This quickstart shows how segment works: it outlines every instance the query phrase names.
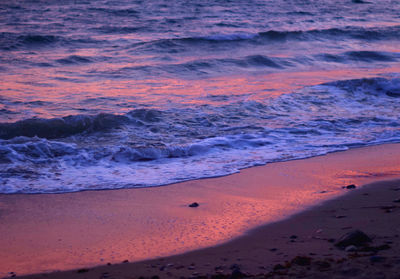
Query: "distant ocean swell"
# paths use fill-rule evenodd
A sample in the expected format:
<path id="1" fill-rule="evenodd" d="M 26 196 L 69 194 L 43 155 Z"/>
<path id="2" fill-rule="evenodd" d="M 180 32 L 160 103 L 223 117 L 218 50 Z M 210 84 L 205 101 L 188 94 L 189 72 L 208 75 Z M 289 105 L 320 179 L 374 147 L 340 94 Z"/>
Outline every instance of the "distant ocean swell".
<path id="1" fill-rule="evenodd" d="M 52 83 L 59 81 L 78 84 L 88 82 L 94 80 L 141 80 L 157 76 L 165 78 L 198 78 L 217 77 L 229 74 L 256 74 L 261 71 L 276 72 L 292 71 L 310 68 L 311 67 L 338 67 L 342 65 L 351 67 L 356 65 L 360 66 L 372 63 L 389 65 L 400 61 L 400 53 L 396 52 L 378 51 L 348 51 L 341 53 L 321 53 L 310 55 L 299 55 L 292 57 L 269 57 L 265 55 L 258 54 L 235 58 L 212 58 L 196 59 L 180 63 L 155 61 L 151 64 L 136 66 L 125 66 L 117 67 L 111 70 L 102 68 L 98 69 L 94 67 L 86 72 L 71 73 L 69 77 L 52 76 L 48 81 Z M 98 57 L 88 57 L 73 55 L 46 62 L 34 63 L 27 61 L 20 61 L 21 65 L 27 68 L 46 68 L 64 69 L 69 66 L 73 66 L 92 65 L 104 58 Z M 9 72 L 9 68 L 0 68 L 0 72 Z M 4 112 L 0 108 L 0 115 Z"/>
<path id="2" fill-rule="evenodd" d="M 6 51 L 10 51 L 22 49 L 37 48 L 49 46 L 53 45 L 58 44 L 65 47 L 72 46 L 79 47 L 95 46 L 96 43 L 100 43 L 101 41 L 85 38 L 77 38 L 65 37 L 57 35 L 30 34 L 25 35 L 21 35 L 17 33 L 5 32 L 1 32 L 0 37 L 1 49 Z"/>
<path id="3" fill-rule="evenodd" d="M 183 107 L 170 110 L 137 109 L 125 114 L 76 115 L 50 119 L 27 119 L 11 123 L 0 123 L 0 182 L 4 193 L 18 193 L 69 192 L 82 190 L 154 186 L 198 178 L 225 175 L 246 167 L 272 162 L 309 157 L 358 146 L 400 141 L 400 121 L 398 117 L 400 110 L 400 77 L 393 77 L 338 81 L 310 87 L 261 102 L 251 101 L 234 102 L 221 106 Z"/>
<path id="4" fill-rule="evenodd" d="M 363 28 L 357 27 L 322 29 L 315 29 L 304 31 L 271 31 L 256 33 L 242 33 L 218 34 L 201 37 L 172 38 L 143 41 L 131 44 L 127 42 L 117 44 L 115 40 L 101 40 L 89 37 L 82 38 L 35 34 L 25 35 L 7 32 L 0 33 L 0 47 L 6 55 L 0 56 L 0 72 L 18 72 L 21 67 L 28 69 L 44 69 L 48 71 L 61 69 L 68 72 L 68 67 L 92 66 L 81 70 L 74 68 L 69 77 L 59 77 L 52 75 L 48 78 L 78 83 L 82 79 L 140 79 L 151 78 L 155 76 L 189 78 L 197 78 L 207 76 L 218 76 L 235 73 L 257 72 L 261 70 L 273 71 L 291 69 L 301 69 L 305 67 L 334 67 L 334 65 L 351 65 L 355 62 L 360 63 L 384 63 L 399 62 L 400 55 L 398 51 L 386 50 L 380 50 L 376 44 L 380 41 L 396 41 L 400 32 L 400 25 L 378 28 Z M 41 51 L 49 51 L 54 48 L 82 50 L 93 49 L 100 45 L 103 49 L 113 48 L 115 43 L 120 53 L 112 58 L 113 52 L 93 55 L 83 55 L 75 54 L 64 56 L 54 56 L 54 59 L 39 55 Z M 297 51 L 296 47 L 290 50 L 291 40 L 300 45 L 306 42 L 333 46 L 311 52 Z M 355 40 L 358 44 L 371 43 L 373 47 L 354 49 L 340 49 L 335 45 L 338 40 L 350 41 Z M 10 57 L 7 53 L 17 51 L 28 51 L 32 51 L 33 57 Z M 268 50 L 271 48 L 277 50 L 282 47 L 290 47 L 285 57 Z M 151 55 L 143 62 L 126 66 L 126 61 L 137 61 L 136 54 L 139 58 L 145 55 Z M 96 66 L 102 63 L 116 64 L 115 67 L 106 68 Z M 238 54 L 231 55 L 226 51 L 236 49 Z M 197 57 L 191 57 L 192 52 L 198 52 L 202 54 Z"/>
<path id="5" fill-rule="evenodd" d="M 258 54 L 234 58 L 211 58 L 196 59 L 182 63 L 164 62 L 156 61 L 150 64 L 137 66 L 121 67 L 112 70 L 106 69 L 91 69 L 87 72 L 76 74 L 77 79 L 67 78 L 53 77 L 53 79 L 76 82 L 80 79 L 84 78 L 119 79 L 136 79 L 151 78 L 152 76 L 175 77 L 184 77 L 219 76 L 231 73 L 239 73 L 256 72 L 262 70 L 279 71 L 301 69 L 302 67 L 319 66 L 324 65 L 331 66 L 332 64 L 341 65 L 352 65 L 355 63 L 368 63 L 372 62 L 381 63 L 387 63 L 398 62 L 400 59 L 400 53 L 396 52 L 378 51 L 362 51 L 348 51 L 340 53 L 321 53 L 309 55 L 299 55 L 284 58 L 278 57 L 269 57 L 265 55 Z M 77 66 L 90 64 L 107 59 L 102 57 L 88 57 L 76 55 L 72 55 L 51 61 L 36 63 L 25 61 L 19 61 L 25 66 L 30 68 L 40 68 Z M 6 67 L 2 71 L 7 72 Z"/>
<path id="6" fill-rule="evenodd" d="M 285 31 L 271 30 L 255 33 L 250 33 L 242 32 L 222 34 L 216 34 L 205 36 L 177 38 L 172 37 L 146 41 L 135 43 L 127 47 L 134 49 L 136 48 L 153 50 L 156 48 L 168 50 L 171 47 L 208 44 L 212 45 L 217 44 L 233 44 L 242 43 L 265 44 L 277 42 L 284 40 L 309 41 L 320 40 L 334 40 L 341 39 L 345 40 L 349 39 L 365 41 L 388 40 L 397 40 L 400 32 L 400 24 L 395 26 L 363 28 L 350 26 L 341 28 L 317 29 Z M 57 44 L 63 47 L 73 46 L 78 47 L 93 47 L 100 43 L 102 45 L 108 41 L 95 39 L 94 33 L 91 38 L 85 37 L 54 35 L 45 35 L 38 33 L 32 33 L 21 35 L 20 33 L 6 32 L 0 32 L 0 37 L 1 49 L 10 51 L 25 48 L 35 48 L 48 46 Z M 93 30 L 99 33 L 111 33 L 116 34 L 135 33 L 141 31 L 139 27 L 119 27 L 106 26 Z"/>

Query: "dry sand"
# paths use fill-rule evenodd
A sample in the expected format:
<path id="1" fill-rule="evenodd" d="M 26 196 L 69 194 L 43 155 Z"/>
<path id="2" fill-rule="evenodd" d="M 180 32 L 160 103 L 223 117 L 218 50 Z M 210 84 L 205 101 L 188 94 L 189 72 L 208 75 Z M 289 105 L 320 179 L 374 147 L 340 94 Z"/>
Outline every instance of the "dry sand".
<path id="1" fill-rule="evenodd" d="M 308 159 L 273 164 L 244 170 L 240 173 L 225 177 L 186 182 L 159 188 L 88 192 L 57 195 L 0 195 L 0 246 L 0 269 L 5 276 L 8 271 L 23 274 L 47 270 L 81 268 L 78 270 L 31 276 L 34 278 L 132 278 L 157 275 L 163 278 L 173 278 L 219 274 L 241 273 L 250 275 L 275 276 L 277 272 L 289 274 L 295 271 L 295 276 L 315 274 L 335 274 L 340 278 L 349 274 L 361 279 L 363 273 L 388 271 L 395 278 L 398 265 L 400 222 L 398 204 L 392 201 L 400 197 L 396 182 L 384 182 L 358 190 L 341 189 L 343 185 L 354 183 L 358 185 L 382 179 L 392 179 L 398 177 L 400 168 L 400 145 L 392 144 L 351 150 Z M 354 252 L 349 253 L 336 248 L 332 242 L 343 234 L 356 228 L 363 230 L 373 238 L 372 247 L 390 244 L 390 249 L 380 251 Z M 246 230 L 266 222 L 274 221 L 327 199 L 351 190 L 351 193 L 288 219 L 262 227 L 244 234 Z M 114 264 L 125 260 L 132 261 L 182 252 L 212 245 L 212 247 L 170 257 L 145 262 Z M 312 264 L 304 266 L 284 263 L 299 255 L 312 257 Z M 86 270 L 81 267 L 108 263 L 112 264 Z M 194 201 L 200 202 L 199 208 L 190 208 L 186 205 Z M 284 267 L 272 273 L 274 266 L 279 263 Z M 94 261 L 100 254 L 105 258 L 104 262 Z M 219 244 L 240 235 L 244 235 L 224 244 Z M 387 258 L 370 257 L 376 253 Z M 111 251 L 117 255 L 112 262 Z"/>

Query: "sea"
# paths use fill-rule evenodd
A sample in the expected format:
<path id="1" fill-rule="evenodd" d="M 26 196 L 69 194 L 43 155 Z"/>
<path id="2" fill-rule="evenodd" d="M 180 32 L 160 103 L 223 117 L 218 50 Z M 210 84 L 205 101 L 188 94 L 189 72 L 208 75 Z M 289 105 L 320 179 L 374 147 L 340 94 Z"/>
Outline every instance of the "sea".
<path id="1" fill-rule="evenodd" d="M 59 193 L 94 190 L 161 186 L 183 181 L 232 174 L 248 167 L 321 155 L 363 146 L 400 142 L 400 0 L 117 0 L 12 0 L 0 2 L 0 193 Z"/>

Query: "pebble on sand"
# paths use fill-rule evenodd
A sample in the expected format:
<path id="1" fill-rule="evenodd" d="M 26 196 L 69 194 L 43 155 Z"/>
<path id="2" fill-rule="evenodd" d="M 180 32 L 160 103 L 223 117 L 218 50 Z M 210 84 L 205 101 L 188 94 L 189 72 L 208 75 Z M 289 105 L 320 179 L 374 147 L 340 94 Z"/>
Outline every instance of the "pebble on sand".
<path id="1" fill-rule="evenodd" d="M 349 184 L 351 185 L 343 186 L 343 188 L 348 189 L 355 189 L 356 187 L 356 185 L 354 184 Z"/>
<path id="2" fill-rule="evenodd" d="M 346 247 L 345 250 L 347 252 L 353 252 L 357 250 L 357 247 L 354 245 L 350 245 Z"/>
<path id="3" fill-rule="evenodd" d="M 372 242 L 371 238 L 363 232 L 359 230 L 354 230 L 342 236 L 339 240 L 335 245 L 336 246 L 342 249 L 344 249 L 349 246 L 353 245 L 357 247 L 364 246 L 371 242 Z"/>

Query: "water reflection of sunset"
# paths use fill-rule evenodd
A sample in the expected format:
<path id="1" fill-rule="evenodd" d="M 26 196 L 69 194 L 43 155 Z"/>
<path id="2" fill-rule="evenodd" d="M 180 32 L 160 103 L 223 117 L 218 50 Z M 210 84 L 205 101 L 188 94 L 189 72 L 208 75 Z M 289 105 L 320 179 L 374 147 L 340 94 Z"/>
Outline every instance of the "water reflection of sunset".
<path id="1" fill-rule="evenodd" d="M 86 0 L 79 1 L 10 1 L 0 1 L 0 245 L 0 277 L 85 267 L 76 276 L 94 275 L 85 268 L 94 266 L 141 260 L 177 254 L 220 244 L 244 235 L 257 226 L 281 220 L 346 192 L 348 184 L 361 184 L 400 176 L 400 113 L 400 89 L 399 6 L 391 0 L 369 1 L 336 0 L 304 1 L 265 0 L 243 1 Z M 218 255 L 230 276 L 242 255 L 228 263 L 223 255 Z M 275 239 L 290 236 L 287 230 Z M 289 255 L 274 247 L 283 258 Z M 312 255 L 308 248 L 301 251 L 304 255 Z M 193 208 L 187 206 L 195 201 L 200 206 Z M 303 239 L 295 244 L 307 246 Z M 248 249 L 259 250 L 257 243 Z M 212 274 L 219 269 L 211 265 Z"/>
<path id="2" fill-rule="evenodd" d="M 172 104 L 181 106 L 210 104 L 215 105 L 225 104 L 227 100 L 222 97 L 229 97 L 229 102 L 249 100 L 260 100 L 295 91 L 303 87 L 343 79 L 351 79 L 373 77 L 378 75 L 399 72 L 398 66 L 374 69 L 350 68 L 322 71 L 282 72 L 257 75 L 219 77 L 196 80 L 177 79 L 113 80 L 90 80 L 78 79 L 69 77 L 68 73 L 56 72 L 52 78 L 37 72 L 28 71 L 24 74 L 16 75 L 8 75 L 0 85 L 1 94 L 11 101 L 22 103 L 18 107 L 25 113 L 8 115 L 6 121 L 14 121 L 28 117 L 40 117 L 45 118 L 60 117 L 77 114 L 93 114 L 104 112 L 122 114 L 144 105 L 159 109 L 168 109 Z M 6 101 L 0 105 L 4 109 L 8 108 Z M 82 97 L 87 100 L 82 102 Z M 47 103 L 43 107 L 41 103 Z"/>

